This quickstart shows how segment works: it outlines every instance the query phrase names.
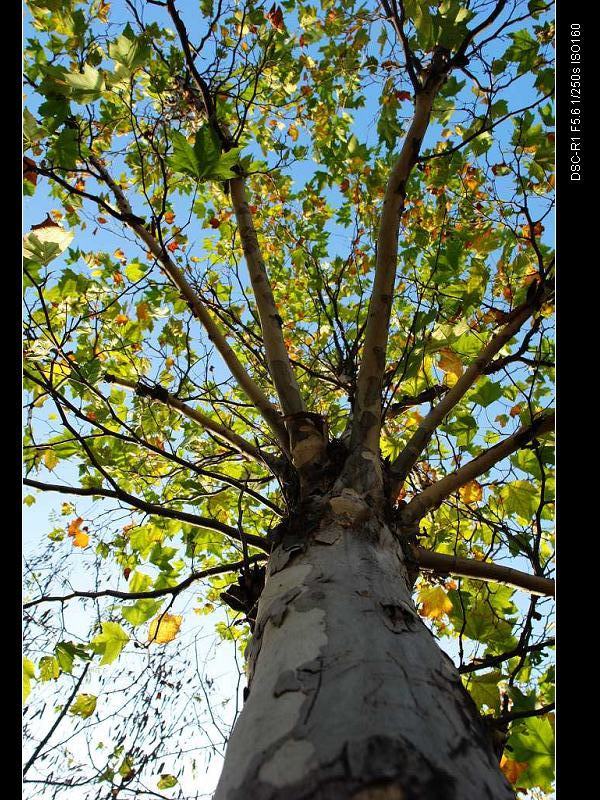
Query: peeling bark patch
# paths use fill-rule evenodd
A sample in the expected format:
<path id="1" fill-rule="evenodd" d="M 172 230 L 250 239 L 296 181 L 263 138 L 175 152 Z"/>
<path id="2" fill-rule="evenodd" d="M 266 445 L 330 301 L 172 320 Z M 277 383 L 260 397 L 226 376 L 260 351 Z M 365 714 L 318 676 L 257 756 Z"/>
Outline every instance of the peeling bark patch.
<path id="1" fill-rule="evenodd" d="M 280 627 L 287 612 L 288 612 L 291 601 L 297 597 L 301 591 L 300 587 L 291 589 L 273 602 L 269 608 L 268 615 L 268 620 L 277 627 Z"/>
<path id="2" fill-rule="evenodd" d="M 325 544 L 331 545 L 338 541 L 341 535 L 341 530 L 332 527 L 328 527 L 323 530 L 318 530 L 314 536 L 314 540 L 320 543 Z"/>
<path id="3" fill-rule="evenodd" d="M 273 694 L 276 698 L 287 692 L 292 692 L 302 690 L 302 684 L 294 671 L 288 670 L 280 675 L 276 683 Z"/>
<path id="4" fill-rule="evenodd" d="M 261 767 L 258 774 L 259 780 L 279 787 L 283 787 L 300 781 L 309 770 L 309 763 L 315 753 L 315 749 L 311 743 L 305 740 L 288 740 L 276 752 L 274 756 Z"/>

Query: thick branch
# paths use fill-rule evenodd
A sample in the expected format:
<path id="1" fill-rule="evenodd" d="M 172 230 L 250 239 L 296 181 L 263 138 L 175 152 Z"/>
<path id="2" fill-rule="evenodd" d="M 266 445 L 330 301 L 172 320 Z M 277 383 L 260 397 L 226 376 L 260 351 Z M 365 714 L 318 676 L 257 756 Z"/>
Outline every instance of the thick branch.
<path id="1" fill-rule="evenodd" d="M 416 94 L 415 113 L 398 158 L 389 177 L 381 214 L 377 244 L 376 268 L 372 293 L 370 299 L 363 352 L 357 382 L 351 445 L 352 450 L 363 446 L 378 455 L 381 423 L 381 390 L 386 361 L 387 342 L 398 256 L 398 240 L 400 217 L 404 209 L 407 182 L 418 157 L 423 137 L 427 129 L 435 96 L 445 77 L 442 71 L 436 78 L 428 81 L 426 87 Z"/>
<path id="2" fill-rule="evenodd" d="M 531 594 L 555 597 L 555 584 L 554 580 L 530 574 L 494 563 L 475 560 L 429 551 L 422 547 L 418 546 L 412 549 L 413 556 L 422 570 L 432 571 L 438 574 L 459 576 L 482 581 L 502 584 L 526 591 Z"/>
<path id="3" fill-rule="evenodd" d="M 554 429 L 555 421 L 554 411 L 539 415 L 529 426 L 523 426 L 513 434 L 497 444 L 489 448 L 459 469 L 434 483 L 411 500 L 402 512 L 402 522 L 407 524 L 412 523 L 421 518 L 431 509 L 438 506 L 444 499 L 454 493 L 461 487 L 488 471 L 496 464 L 507 456 L 520 449 L 538 436 L 544 435 Z"/>
<path id="4" fill-rule="evenodd" d="M 265 264 L 259 246 L 257 235 L 247 200 L 243 178 L 239 177 L 230 181 L 230 192 L 246 262 L 257 305 L 268 368 L 285 415 L 297 413 L 306 409 L 298 387 L 282 335 L 282 320 L 277 309 Z"/>
<path id="5" fill-rule="evenodd" d="M 216 531 L 238 541 L 243 541 L 240 532 L 235 528 L 215 520 L 173 509 L 169 509 L 134 496 L 121 489 L 107 489 L 103 487 L 74 487 L 57 484 L 49 484 L 27 478 L 25 478 L 22 484 L 44 491 L 50 491 L 81 496 L 98 496 L 117 499 L 131 506 L 148 514 L 177 520 L 201 528 Z M 245 533 L 244 538 L 248 543 L 268 553 L 269 547 L 265 540 L 258 536 Z"/>
<path id="6" fill-rule="evenodd" d="M 400 455 L 391 465 L 393 479 L 392 496 L 396 496 L 410 471 L 416 463 L 429 442 L 435 430 L 483 373 L 494 357 L 515 335 L 540 305 L 545 295 L 543 290 L 536 294 L 532 300 L 523 304 L 512 312 L 509 320 L 499 332 L 495 334 L 450 390 L 421 422 Z"/>
<path id="7" fill-rule="evenodd" d="M 48 602 L 59 602 L 63 603 L 75 598 L 87 598 L 96 599 L 102 597 L 111 597 L 125 600 L 152 599 L 170 595 L 175 596 L 198 580 L 214 575 L 237 571 L 247 566 L 247 564 L 265 560 L 268 555 L 256 554 L 245 560 L 217 566 L 192 573 L 180 583 L 172 587 L 136 592 L 131 592 L 108 589 L 96 591 L 75 591 L 65 596 L 46 596 L 23 604 L 23 608 L 27 609 Z"/>
<path id="8" fill-rule="evenodd" d="M 280 316 L 277 309 L 265 264 L 260 249 L 256 232 L 246 196 L 244 178 L 240 176 L 229 181 L 230 193 L 250 278 L 256 300 L 269 372 L 285 415 L 297 413 L 306 409 L 298 387 L 283 339 Z M 175 7 L 174 0 L 167 0 L 167 8 L 176 27 L 183 50 L 187 66 L 200 93 L 209 124 L 227 151 L 231 146 L 230 137 L 218 120 L 213 99 L 207 84 L 198 71 L 190 48 L 188 35 L 184 24 Z"/>

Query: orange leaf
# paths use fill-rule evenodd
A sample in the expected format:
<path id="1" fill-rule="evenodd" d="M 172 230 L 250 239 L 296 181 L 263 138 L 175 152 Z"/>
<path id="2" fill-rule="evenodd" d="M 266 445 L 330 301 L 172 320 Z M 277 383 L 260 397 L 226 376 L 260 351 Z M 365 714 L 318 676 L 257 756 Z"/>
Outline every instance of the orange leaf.
<path id="1" fill-rule="evenodd" d="M 167 249 L 171 252 L 173 252 L 179 248 L 179 244 L 177 242 L 173 241 L 174 242 L 170 242 L 167 246 Z"/>
<path id="2" fill-rule="evenodd" d="M 38 184 L 37 183 L 37 172 L 35 171 L 36 163 L 31 159 L 23 155 L 23 179 L 28 181 L 34 185 Z"/>
<path id="3" fill-rule="evenodd" d="M 165 220 L 168 224 L 172 224 L 175 218 L 175 214 L 173 212 L 169 211 L 164 214 L 164 218 Z"/>
<path id="4" fill-rule="evenodd" d="M 80 527 L 84 518 L 78 517 L 69 523 L 67 534 L 72 537 L 76 536 L 80 531 Z"/>
<path id="5" fill-rule="evenodd" d="M 107 219 L 105 217 L 99 216 L 97 218 L 98 223 L 102 224 L 106 224 L 107 223 Z"/>
<path id="6" fill-rule="evenodd" d="M 265 13 L 265 17 L 271 24 L 275 29 L 280 31 L 284 30 L 283 13 L 282 9 L 274 4 L 269 12 Z"/>
<path id="7" fill-rule="evenodd" d="M 126 315 L 122 314 L 118 314 L 115 319 L 115 323 L 119 325 L 124 325 L 128 323 L 129 319 Z"/>
<path id="8" fill-rule="evenodd" d="M 528 762 L 519 762 L 509 758 L 505 755 L 503 755 L 500 764 L 501 770 L 509 782 L 514 785 L 518 780 L 520 776 L 529 766 Z"/>
<path id="9" fill-rule="evenodd" d="M 450 386 L 454 385 L 460 377 L 462 375 L 463 369 L 462 363 L 459 356 L 450 349 L 444 349 L 440 351 L 440 359 L 438 363 L 439 368 L 446 373 L 446 383 Z"/>

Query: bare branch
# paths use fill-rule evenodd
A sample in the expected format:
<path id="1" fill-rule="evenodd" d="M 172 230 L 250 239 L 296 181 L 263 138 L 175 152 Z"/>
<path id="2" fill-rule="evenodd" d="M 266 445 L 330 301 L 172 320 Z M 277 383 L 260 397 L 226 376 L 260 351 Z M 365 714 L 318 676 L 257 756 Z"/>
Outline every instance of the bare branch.
<path id="1" fill-rule="evenodd" d="M 523 426 L 513 434 L 497 444 L 489 448 L 459 469 L 436 482 L 414 497 L 403 510 L 401 517 L 403 523 L 410 524 L 421 518 L 431 509 L 438 506 L 444 499 L 472 480 L 490 470 L 493 466 L 537 437 L 546 434 L 554 429 L 555 419 L 554 411 L 539 415 L 529 426 Z"/>
<path id="2" fill-rule="evenodd" d="M 192 573 L 180 583 L 174 586 L 159 589 L 136 592 L 131 592 L 109 589 L 94 591 L 75 591 L 67 595 L 59 596 L 48 596 L 24 603 L 22 608 L 27 609 L 48 602 L 58 602 L 63 603 L 75 598 L 87 598 L 96 599 L 102 597 L 111 597 L 126 600 L 149 599 L 157 598 L 169 595 L 176 596 L 196 581 L 214 575 L 237 571 L 245 567 L 249 563 L 255 563 L 259 561 L 263 561 L 267 558 L 266 554 L 256 554 L 245 560 L 217 566 Z"/>
<path id="3" fill-rule="evenodd" d="M 527 646 L 518 646 L 512 650 L 495 656 L 491 656 L 479 659 L 475 659 L 471 662 L 463 665 L 458 668 L 459 674 L 468 674 L 483 669 L 487 669 L 496 666 L 517 656 L 528 655 L 531 653 L 538 652 L 555 645 L 555 639 L 551 638 L 538 643 Z"/>
<path id="4" fill-rule="evenodd" d="M 74 487 L 57 484 L 50 484 L 26 478 L 23 481 L 24 485 L 44 491 L 49 491 L 82 496 L 96 496 L 117 499 L 132 507 L 151 515 L 174 519 L 203 529 L 214 530 L 238 541 L 242 542 L 242 536 L 237 529 L 216 520 L 150 503 L 119 488 L 109 489 L 102 487 Z M 266 552 L 270 551 L 266 540 L 258 536 L 246 534 L 245 538 L 248 543 Z"/>

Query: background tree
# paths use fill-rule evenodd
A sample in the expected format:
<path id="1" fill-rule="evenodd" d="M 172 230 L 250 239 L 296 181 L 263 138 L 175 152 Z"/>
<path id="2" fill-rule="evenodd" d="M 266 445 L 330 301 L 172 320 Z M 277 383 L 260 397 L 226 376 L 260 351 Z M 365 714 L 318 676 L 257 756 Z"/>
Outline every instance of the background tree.
<path id="1" fill-rule="evenodd" d="M 281 3 L 153 0 L 30 0 L 26 61 L 24 186 L 32 225 L 24 238 L 27 505 L 48 492 L 64 496 L 47 544 L 26 562 L 26 776 L 32 796 L 197 797 L 207 793 L 197 765 L 201 748 L 228 749 L 216 798 L 508 798 L 530 788 L 538 798 L 551 790 L 553 770 L 552 563 L 552 310 L 553 90 L 551 5 L 540 0 Z M 246 652 L 244 704 L 230 739 L 215 704 L 223 699 L 197 662 L 203 623 L 191 611 L 216 614 L 216 632 Z"/>

